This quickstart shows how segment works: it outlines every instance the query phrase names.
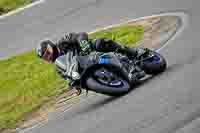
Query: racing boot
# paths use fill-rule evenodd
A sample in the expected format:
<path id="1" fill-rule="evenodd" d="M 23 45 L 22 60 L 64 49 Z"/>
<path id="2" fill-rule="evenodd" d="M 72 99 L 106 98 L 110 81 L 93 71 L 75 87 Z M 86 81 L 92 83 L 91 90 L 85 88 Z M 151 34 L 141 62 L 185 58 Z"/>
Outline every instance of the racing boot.
<path id="1" fill-rule="evenodd" d="M 133 82 L 131 83 L 136 83 L 141 79 L 144 77 L 145 77 L 146 74 L 145 73 L 141 68 L 136 65 L 134 66 L 132 66 L 128 75 L 129 81 Z"/>

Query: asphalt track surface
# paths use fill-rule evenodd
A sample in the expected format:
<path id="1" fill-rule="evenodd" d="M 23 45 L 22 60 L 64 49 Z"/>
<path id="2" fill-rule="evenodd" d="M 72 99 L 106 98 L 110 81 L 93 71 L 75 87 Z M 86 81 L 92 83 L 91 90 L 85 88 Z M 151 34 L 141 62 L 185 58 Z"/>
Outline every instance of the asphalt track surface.
<path id="1" fill-rule="evenodd" d="M 2 58 L 34 48 L 36 43 L 43 38 L 51 38 L 55 39 L 67 32 L 74 31 L 91 31 L 97 27 L 111 24 L 123 21 L 124 19 L 141 17 L 165 11 L 169 11 L 184 10 L 190 15 L 189 24 L 185 31 L 160 52 L 168 59 L 168 68 L 165 73 L 149 79 L 143 84 L 137 86 L 135 90 L 124 96 L 119 98 L 115 98 L 102 95 L 96 95 L 90 96 L 84 101 L 62 114 L 53 115 L 47 124 L 25 131 L 29 133 L 67 133 L 65 132 L 77 133 L 137 133 L 200 133 L 200 89 L 199 85 L 200 73 L 199 69 L 200 63 L 199 59 L 200 55 L 199 51 L 200 49 L 199 39 L 200 28 L 199 24 L 200 20 L 200 1 L 198 0 L 111 0 L 58 0 L 46 0 L 46 2 L 24 11 L 4 19 L 0 20 L 0 34 L 1 38 L 0 49 L 0 57 Z"/>

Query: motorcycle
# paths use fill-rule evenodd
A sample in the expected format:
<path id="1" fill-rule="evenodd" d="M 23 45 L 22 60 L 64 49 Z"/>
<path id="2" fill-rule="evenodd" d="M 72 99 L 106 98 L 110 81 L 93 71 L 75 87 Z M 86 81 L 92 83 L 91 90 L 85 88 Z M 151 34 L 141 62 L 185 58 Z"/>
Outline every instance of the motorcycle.
<path id="1" fill-rule="evenodd" d="M 108 53 L 94 52 L 88 55 L 84 56 L 78 56 L 78 60 L 81 73 L 80 87 L 85 89 L 88 90 L 108 95 L 116 96 L 125 94 L 129 92 L 134 86 L 137 81 L 134 82 L 129 80 L 128 76 L 131 64 L 141 68 L 146 74 L 147 75 L 155 75 L 165 71 L 166 67 L 167 67 L 167 63 L 165 59 L 162 55 L 155 51 L 149 49 L 143 48 L 141 48 L 143 52 L 136 58 L 132 59 L 129 59 L 128 57 L 118 53 L 110 52 Z M 59 73 L 64 73 L 63 67 L 62 67 L 65 56 L 62 56 L 57 59 L 55 63 L 57 67 L 56 67 Z"/>

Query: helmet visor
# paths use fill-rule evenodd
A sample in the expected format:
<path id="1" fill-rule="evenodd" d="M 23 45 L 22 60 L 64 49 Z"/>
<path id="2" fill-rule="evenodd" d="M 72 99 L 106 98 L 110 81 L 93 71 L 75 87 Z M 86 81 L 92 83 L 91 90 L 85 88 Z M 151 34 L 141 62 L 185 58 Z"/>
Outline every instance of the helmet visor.
<path id="1" fill-rule="evenodd" d="M 42 57 L 45 61 L 50 62 L 53 60 L 53 49 L 51 47 L 47 47 Z"/>

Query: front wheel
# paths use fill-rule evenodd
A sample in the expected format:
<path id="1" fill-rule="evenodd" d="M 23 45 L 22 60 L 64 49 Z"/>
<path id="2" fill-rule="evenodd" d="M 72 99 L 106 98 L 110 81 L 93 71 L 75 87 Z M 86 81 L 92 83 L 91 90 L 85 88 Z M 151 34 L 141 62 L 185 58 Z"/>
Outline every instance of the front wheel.
<path id="1" fill-rule="evenodd" d="M 130 86 L 129 82 L 122 77 L 118 75 L 117 75 L 111 71 L 107 70 L 109 69 L 102 68 L 95 71 L 91 76 L 86 79 L 86 84 L 88 89 L 96 92 L 99 93 L 105 94 L 113 96 L 117 96 L 122 95 L 126 93 L 130 90 Z"/>
<path id="2" fill-rule="evenodd" d="M 166 67 L 167 67 L 167 63 L 164 57 L 158 53 L 154 51 L 151 51 L 149 56 L 151 56 L 150 58 L 144 61 L 143 61 L 142 65 L 143 69 L 146 73 L 147 74 L 154 75 L 162 72 L 165 71 Z"/>

